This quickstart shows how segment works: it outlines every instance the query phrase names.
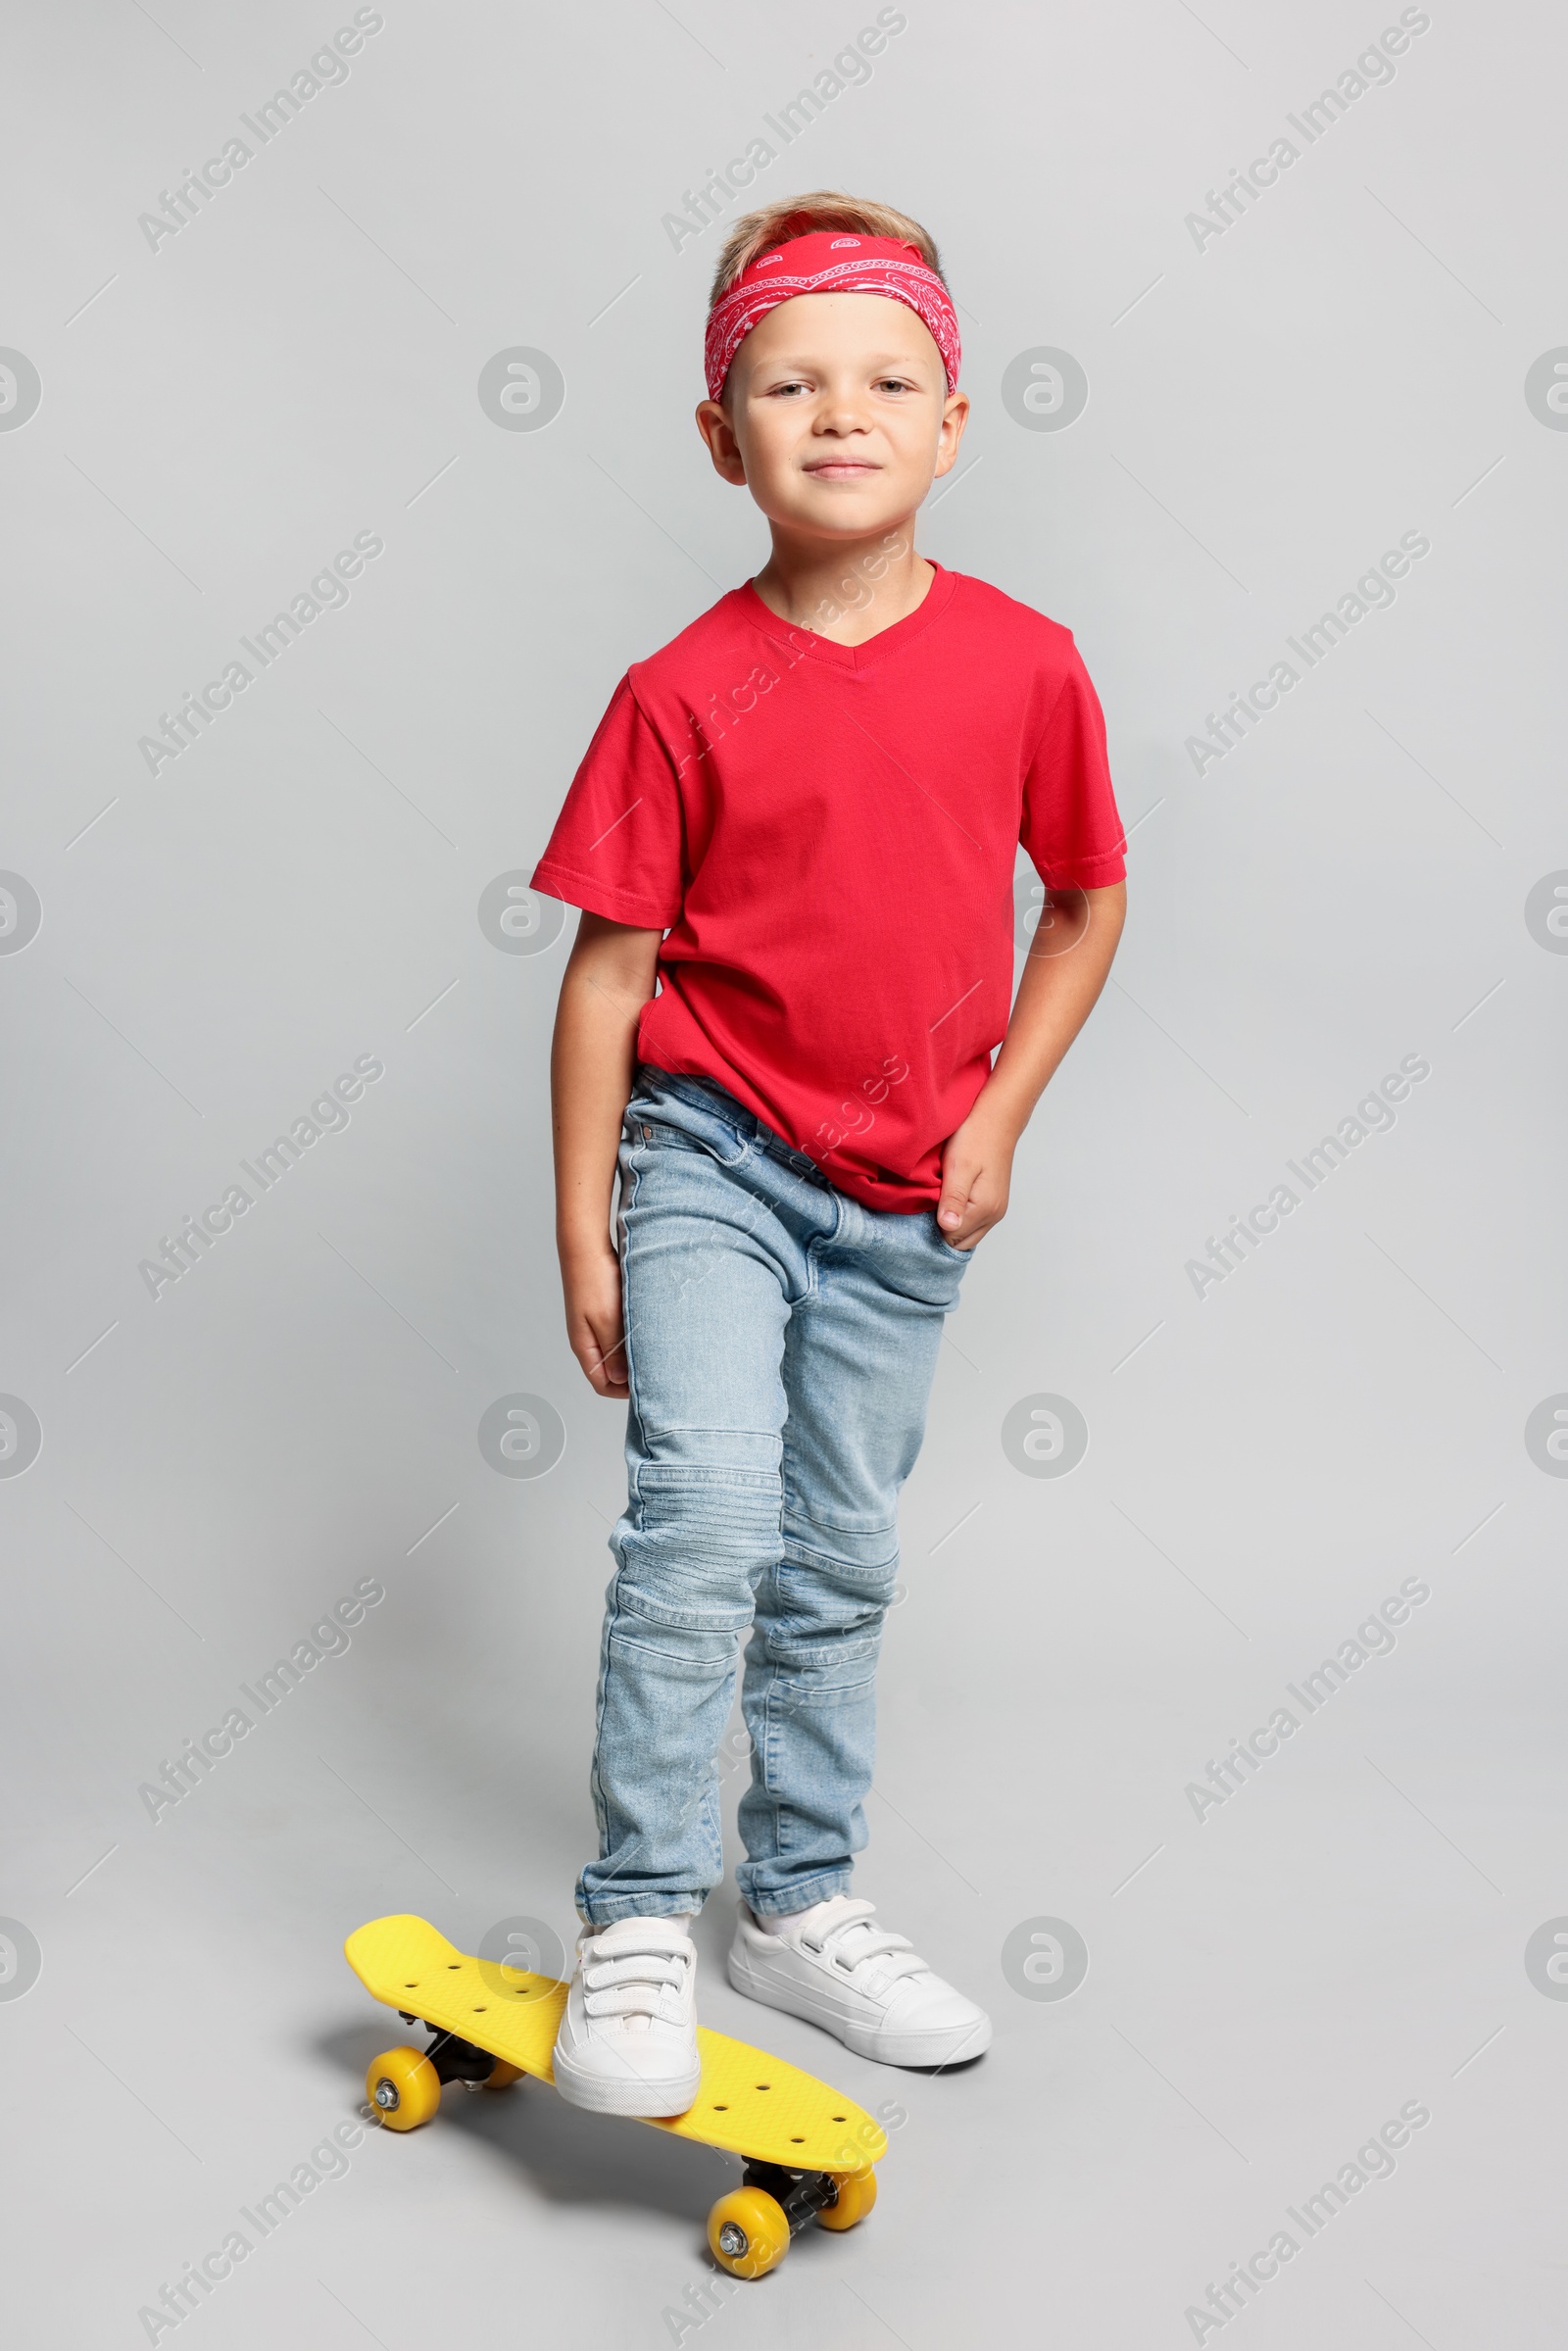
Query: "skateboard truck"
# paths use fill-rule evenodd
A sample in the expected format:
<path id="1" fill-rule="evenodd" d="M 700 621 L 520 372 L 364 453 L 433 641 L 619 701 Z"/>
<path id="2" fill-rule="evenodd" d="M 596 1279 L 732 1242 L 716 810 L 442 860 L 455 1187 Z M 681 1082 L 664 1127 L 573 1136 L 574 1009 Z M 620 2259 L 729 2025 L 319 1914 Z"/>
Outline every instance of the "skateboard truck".
<path id="1" fill-rule="evenodd" d="M 424 2054 L 435 2069 L 443 2085 L 459 2081 L 467 2086 L 478 2086 L 486 2082 L 501 2062 L 491 2053 L 452 2032 L 436 2028 L 425 2023 L 422 2028 L 433 2035 Z"/>
<path id="2" fill-rule="evenodd" d="M 792 2171 L 770 2163 L 747 2161 L 743 2174 L 743 2186 L 760 2188 L 775 2200 L 789 2223 L 792 2237 L 825 2210 L 832 2210 L 839 2202 L 839 2184 L 832 2174 L 818 2171 Z M 726 2248 L 742 2252 L 744 2247 Z"/>
<path id="3" fill-rule="evenodd" d="M 411 2026 L 417 2023 L 432 2036 L 423 2055 L 435 2072 L 440 2087 L 456 2081 L 466 2090 L 509 2087 L 518 2077 L 518 2069 L 451 2031 L 433 2027 L 411 2012 L 399 2010 L 400 2019 Z M 398 2111 L 402 2103 L 397 2084 L 385 2075 L 376 2081 L 371 2099 L 386 2117 Z"/>
<path id="4" fill-rule="evenodd" d="M 872 2173 L 847 2175 L 818 2170 L 800 2170 L 748 2158 L 741 2186 L 715 2203 L 709 2220 L 709 2244 L 718 2264 L 736 2278 L 753 2279 L 778 2264 L 793 2237 L 814 2221 L 834 2232 L 856 2226 L 871 2210 L 877 2192 Z"/>

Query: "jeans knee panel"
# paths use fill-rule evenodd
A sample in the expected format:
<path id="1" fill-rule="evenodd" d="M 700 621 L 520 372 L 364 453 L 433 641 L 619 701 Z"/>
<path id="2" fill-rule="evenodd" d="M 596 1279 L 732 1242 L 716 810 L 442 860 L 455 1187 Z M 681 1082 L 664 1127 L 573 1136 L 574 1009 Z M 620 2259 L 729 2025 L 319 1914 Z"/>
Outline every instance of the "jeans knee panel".
<path id="1" fill-rule="evenodd" d="M 634 1507 L 618 1526 L 612 1543 L 620 1568 L 613 1591 L 617 1604 L 654 1624 L 733 1635 L 752 1622 L 755 1587 L 782 1555 L 778 1479 L 763 1472 L 715 1472 L 644 1464 L 638 1472 Z"/>
<path id="2" fill-rule="evenodd" d="M 788 1564 L 779 1569 L 760 1598 L 750 1655 L 783 1672 L 837 1675 L 850 1670 L 874 1674 L 880 1651 L 883 1628 L 893 1588 L 849 1590 L 824 1582 L 819 1576 L 796 1574 Z"/>
<path id="3" fill-rule="evenodd" d="M 804 1550 L 798 1543 L 786 1543 L 782 1561 L 759 1603 L 789 1632 L 808 1632 L 831 1636 L 879 1627 L 897 1590 L 899 1551 L 870 1568 Z"/>
<path id="4" fill-rule="evenodd" d="M 759 1628 L 748 1647 L 746 1663 L 756 1682 L 756 1696 L 769 1723 L 801 1711 L 872 1704 L 874 1697 L 880 1643 L 876 1641 L 829 1649 L 783 1642 Z"/>
<path id="5" fill-rule="evenodd" d="M 872 1581 L 884 1577 L 888 1591 L 892 1589 L 900 1559 L 896 1520 L 891 1517 L 879 1523 L 858 1528 L 817 1520 L 786 1503 L 781 1521 L 788 1554 L 813 1570 L 835 1579 Z"/>
<path id="6" fill-rule="evenodd" d="M 703 1688 L 720 1684 L 733 1669 L 739 1627 L 714 1627 L 649 1617 L 625 1605 L 623 1597 L 608 1641 L 611 1666 L 623 1666 L 642 1676 L 652 1673 L 662 1679 L 692 1684 L 698 1695 Z"/>
<path id="7" fill-rule="evenodd" d="M 706 1562 L 682 1554 L 665 1558 L 633 1536 L 621 1545 L 621 1567 L 612 1589 L 618 1624 L 630 1637 L 637 1624 L 731 1639 L 754 1621 L 753 1584 L 743 1561 L 728 1559 Z"/>
<path id="8" fill-rule="evenodd" d="M 881 1644 L 880 1621 L 874 1629 L 828 1641 L 817 1639 L 792 1639 L 775 1626 L 758 1627 L 748 1647 L 748 1664 L 771 1666 L 778 1677 L 802 1677 L 813 1687 L 841 1695 L 852 1688 L 868 1690 L 874 1682 Z"/>
<path id="9" fill-rule="evenodd" d="M 632 1482 L 634 1496 L 648 1507 L 672 1512 L 702 1513 L 710 1507 L 729 1508 L 764 1507 L 776 1527 L 783 1510 L 782 1484 L 777 1467 L 769 1464 L 765 1454 L 759 1462 L 704 1462 L 663 1458 L 639 1460 L 634 1466 Z M 773 1442 L 739 1431 L 736 1436 L 761 1446 Z M 662 1450 L 673 1442 L 666 1437 L 660 1441 Z"/>

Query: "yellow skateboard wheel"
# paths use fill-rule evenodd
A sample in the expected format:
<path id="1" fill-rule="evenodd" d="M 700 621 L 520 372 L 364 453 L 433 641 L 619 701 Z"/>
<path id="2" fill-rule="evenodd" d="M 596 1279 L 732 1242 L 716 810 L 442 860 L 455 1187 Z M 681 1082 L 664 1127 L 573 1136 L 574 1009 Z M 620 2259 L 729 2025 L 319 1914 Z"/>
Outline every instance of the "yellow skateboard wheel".
<path id="1" fill-rule="evenodd" d="M 378 2111 L 383 2127 L 398 2131 L 409 2131 L 431 2120 L 440 2105 L 441 2080 L 427 2056 L 411 2046 L 404 2045 L 388 2050 L 372 2060 L 366 2077 L 367 2096 Z"/>
<path id="2" fill-rule="evenodd" d="M 875 2205 L 878 2185 L 873 2171 L 854 2175 L 834 2174 L 838 2191 L 837 2203 L 817 2213 L 819 2226 L 831 2230 L 842 2231 L 855 2227 L 866 2218 Z"/>
<path id="3" fill-rule="evenodd" d="M 744 2280 L 759 2278 L 777 2266 L 790 2246 L 791 2230 L 783 2209 L 773 2197 L 758 2187 L 743 2186 L 718 2199 L 709 2215 L 708 2241 L 716 2263 L 729 2274 Z"/>
<path id="4" fill-rule="evenodd" d="M 524 2077 L 522 2069 L 505 2060 L 497 2060 L 491 2073 L 481 2085 L 492 2092 L 506 2089 Z"/>

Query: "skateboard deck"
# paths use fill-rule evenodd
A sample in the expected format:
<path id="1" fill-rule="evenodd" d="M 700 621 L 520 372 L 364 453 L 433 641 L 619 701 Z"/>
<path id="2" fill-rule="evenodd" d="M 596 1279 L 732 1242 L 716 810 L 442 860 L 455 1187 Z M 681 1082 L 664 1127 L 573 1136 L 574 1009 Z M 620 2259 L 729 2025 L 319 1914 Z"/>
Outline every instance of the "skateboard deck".
<path id="1" fill-rule="evenodd" d="M 856 2102 L 795 2066 L 738 2040 L 699 2027 L 702 2079 L 695 2101 L 682 2115 L 638 2119 L 670 2135 L 705 2143 L 785 2173 L 827 2176 L 837 2180 L 865 2179 L 888 2145 L 882 2127 Z M 553 2082 L 552 2052 L 567 1984 L 464 1955 L 422 1917 L 391 1915 L 361 1927 L 347 1940 L 344 1954 L 367 1990 L 389 2007 L 421 2020 L 439 2035 L 452 2035 L 525 2075 Z"/>

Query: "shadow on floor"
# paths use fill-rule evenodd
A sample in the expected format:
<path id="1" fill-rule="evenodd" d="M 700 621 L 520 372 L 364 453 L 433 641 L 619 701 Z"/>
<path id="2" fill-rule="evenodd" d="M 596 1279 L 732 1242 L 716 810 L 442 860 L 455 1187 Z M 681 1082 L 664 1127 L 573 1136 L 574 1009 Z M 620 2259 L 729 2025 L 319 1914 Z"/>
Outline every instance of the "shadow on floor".
<path id="1" fill-rule="evenodd" d="M 742 2178 L 740 2157 L 652 2131 L 636 2121 L 591 2115 L 564 2102 L 551 2085 L 526 2077 L 499 2094 L 450 2083 L 443 2093 L 440 2113 L 426 2129 L 463 2131 L 520 2173 L 530 2190 L 544 2200 L 564 2205 L 631 2208 L 664 2213 L 704 2224 L 710 2204 Z M 410 2047 L 425 2046 L 419 2028 L 406 2030 L 390 2012 L 382 2024 L 373 2019 L 333 2029 L 315 2038 L 314 2049 L 363 2096 L 363 2077 L 372 2058 L 405 2036 Z"/>

